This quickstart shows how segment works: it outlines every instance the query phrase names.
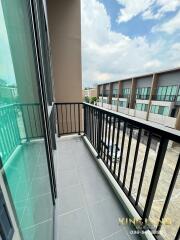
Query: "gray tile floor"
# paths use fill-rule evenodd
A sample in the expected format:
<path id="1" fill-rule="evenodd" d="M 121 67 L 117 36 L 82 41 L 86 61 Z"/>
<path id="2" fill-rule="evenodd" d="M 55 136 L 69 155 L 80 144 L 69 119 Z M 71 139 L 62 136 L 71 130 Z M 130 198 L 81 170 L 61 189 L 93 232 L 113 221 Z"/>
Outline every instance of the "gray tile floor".
<path id="1" fill-rule="evenodd" d="M 56 211 L 56 224 L 57 234 L 56 238 L 59 240 L 135 240 L 140 238 L 130 232 L 135 229 L 130 226 L 120 225 L 117 220 L 121 217 L 128 217 L 121 204 L 115 195 L 107 181 L 93 158 L 81 138 L 77 136 L 68 136 L 66 137 L 61 137 L 57 143 L 58 145 L 56 165 L 58 200 Z"/>

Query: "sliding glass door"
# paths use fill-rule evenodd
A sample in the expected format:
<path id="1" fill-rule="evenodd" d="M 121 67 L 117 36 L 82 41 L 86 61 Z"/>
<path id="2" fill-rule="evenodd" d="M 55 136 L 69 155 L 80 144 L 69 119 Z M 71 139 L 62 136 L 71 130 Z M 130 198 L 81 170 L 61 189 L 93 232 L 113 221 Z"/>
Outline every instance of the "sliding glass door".
<path id="1" fill-rule="evenodd" d="M 47 110 L 47 95 L 45 89 L 45 83 L 40 51 L 40 47 L 39 43 L 43 40 L 38 36 L 37 27 L 38 23 L 36 17 L 35 7 L 31 1 L 17 0 L 1 0 L 0 5 L 0 156 L 3 173 L 12 203 L 20 231 L 22 235 L 22 239 L 29 240 L 49 240 L 53 239 L 53 206 L 56 195 L 50 133 Z"/>

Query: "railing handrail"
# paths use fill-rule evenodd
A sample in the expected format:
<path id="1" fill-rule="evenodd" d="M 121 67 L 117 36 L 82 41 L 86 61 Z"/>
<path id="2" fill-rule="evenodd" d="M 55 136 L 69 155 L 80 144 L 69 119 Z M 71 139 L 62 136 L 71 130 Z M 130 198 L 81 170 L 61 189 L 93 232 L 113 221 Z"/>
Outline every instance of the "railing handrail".
<path id="1" fill-rule="evenodd" d="M 136 124 L 140 127 L 150 131 L 157 134 L 158 135 L 162 136 L 167 137 L 171 140 L 176 142 L 180 142 L 180 131 L 164 126 L 161 125 L 156 123 L 147 121 L 136 117 L 131 116 L 121 113 L 106 109 L 102 108 L 104 107 L 97 106 L 87 103 L 83 102 L 83 104 L 90 106 L 96 109 L 100 109 L 102 112 L 111 114 L 113 116 L 118 116 L 122 118 L 122 120 L 128 120 L 129 123 L 133 125 L 137 125 Z"/>

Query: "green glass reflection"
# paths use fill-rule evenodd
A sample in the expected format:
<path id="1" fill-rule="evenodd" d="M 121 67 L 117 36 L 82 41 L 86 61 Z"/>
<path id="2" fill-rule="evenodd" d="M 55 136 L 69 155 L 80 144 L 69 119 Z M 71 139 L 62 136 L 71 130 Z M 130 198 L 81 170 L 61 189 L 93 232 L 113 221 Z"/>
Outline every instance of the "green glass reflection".
<path id="1" fill-rule="evenodd" d="M 33 46 L 32 31 L 30 21 L 28 1 L 20 0 L 2 0 L 0 3 L 0 57 L 0 86 L 0 154 L 3 167 L 7 182 L 15 209 L 15 213 L 17 216 L 19 227 L 25 240 L 38 240 L 40 239 L 51 240 L 53 235 L 53 209 L 47 163 L 46 152 L 43 133 L 41 111 L 37 83 L 37 73 Z"/>

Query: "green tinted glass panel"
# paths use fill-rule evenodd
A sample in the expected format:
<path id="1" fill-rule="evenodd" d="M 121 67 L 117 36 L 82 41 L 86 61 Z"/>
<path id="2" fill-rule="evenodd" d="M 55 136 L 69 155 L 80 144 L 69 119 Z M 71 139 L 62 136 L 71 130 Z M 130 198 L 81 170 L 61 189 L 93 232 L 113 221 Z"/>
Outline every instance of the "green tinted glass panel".
<path id="1" fill-rule="evenodd" d="M 177 86 L 173 86 L 172 89 L 171 95 L 176 95 L 177 93 Z"/>
<path id="2" fill-rule="evenodd" d="M 166 116 L 170 115 L 169 114 L 169 107 L 164 107 L 163 115 Z"/>
<path id="3" fill-rule="evenodd" d="M 7 183 L 11 196 L 22 235 L 24 240 L 28 239 L 35 240 L 40 239 L 51 240 L 53 236 L 53 208 L 48 170 L 45 143 L 42 124 L 43 120 L 42 118 L 38 88 L 38 78 L 36 61 L 32 30 L 30 19 L 30 6 L 27 5 L 29 1 L 19 0 L 2 0 L 0 3 L 0 93 L 0 152 L 4 174 L 6 175 Z"/>

